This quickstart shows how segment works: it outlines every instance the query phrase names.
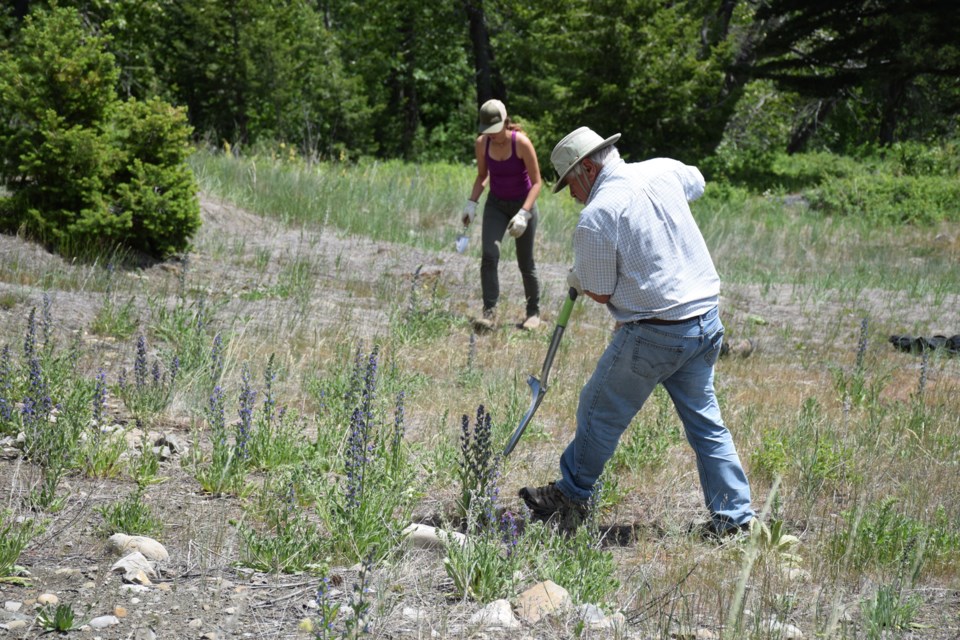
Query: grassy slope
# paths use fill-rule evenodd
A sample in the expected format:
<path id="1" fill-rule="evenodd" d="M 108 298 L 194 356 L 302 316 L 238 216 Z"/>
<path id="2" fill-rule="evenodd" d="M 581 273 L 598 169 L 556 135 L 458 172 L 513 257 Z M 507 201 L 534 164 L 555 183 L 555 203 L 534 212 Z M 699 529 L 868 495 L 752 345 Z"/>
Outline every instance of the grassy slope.
<path id="1" fill-rule="evenodd" d="M 722 405 L 753 483 L 758 509 L 765 504 L 777 475 L 783 479 L 767 516 L 801 538 L 796 561 L 767 544 L 749 576 L 746 607 L 756 614 L 743 622 L 755 637 L 779 637 L 764 625 L 771 616 L 798 625 L 807 634 L 843 627 L 850 637 L 868 637 L 875 593 L 895 593 L 893 610 L 918 608 L 912 619 L 932 625 L 931 637 L 950 637 L 952 621 L 942 608 L 958 584 L 960 501 L 956 487 L 960 368 L 956 359 L 932 358 L 921 371 L 919 358 L 894 352 L 885 341 L 890 333 L 957 333 L 958 243 L 951 230 L 868 228 L 850 221 L 826 221 L 768 199 L 726 204 L 707 198 L 695 209 L 724 280 L 724 317 L 731 343 L 750 337 L 758 345 L 751 357 L 722 360 L 716 374 Z M 216 311 L 216 321 L 233 335 L 225 387 L 235 392 L 241 361 L 261 370 L 269 353 L 279 354 L 283 399 L 307 412 L 317 409 L 308 383 L 347 366 L 353 344 L 379 342 L 397 374 L 392 387 L 407 391 L 408 437 L 419 451 L 422 515 L 448 512 L 455 498 L 458 420 L 483 403 L 493 416 L 495 443 L 504 441 L 529 402 L 524 377 L 539 368 L 548 337 L 505 330 L 474 342 L 464 315 L 476 305 L 477 236 L 467 256 L 450 256 L 457 212 L 472 178 L 467 168 L 370 165 L 354 169 L 278 165 L 200 156 L 194 159 L 205 190 L 261 214 L 278 217 L 285 227 L 243 216 L 200 238 L 187 279 L 190 299 L 204 292 Z M 702 514 L 694 464 L 668 403 L 655 398 L 642 410 L 613 463 L 604 526 L 637 529 L 636 542 L 612 548 L 622 586 L 610 599 L 651 637 L 678 623 L 716 629 L 728 620 L 744 559 L 738 549 L 705 545 L 682 534 L 687 524 Z M 554 479 L 557 457 L 570 436 L 577 395 L 607 338 L 610 323 L 598 305 L 579 304 L 557 361 L 550 392 L 527 436 L 504 469 L 500 493 L 511 506 L 518 486 Z M 4 342 L 17 343 L 25 311 L 41 291 L 57 291 L 57 300 L 104 291 L 104 269 L 40 260 L 19 247 L 1 271 L 7 305 Z M 540 204 L 544 221 L 539 249 L 547 326 L 563 292 L 562 275 L 570 261 L 569 231 L 577 211 L 568 197 L 544 195 Z M 130 363 L 132 337 L 115 346 L 99 346 L 85 359 L 89 372 L 106 361 Z M 154 298 L 170 300 L 178 283 L 156 268 L 123 295 L 145 286 Z M 522 310 L 508 243 L 503 262 L 507 317 Z M 184 391 L 167 418 L 188 422 L 201 411 L 205 398 Z M 68 321 L 77 329 L 89 327 L 95 303 Z M 332 241 L 342 230 L 374 239 Z M 868 318 L 865 348 L 858 353 L 862 318 Z M 141 317 L 146 326 L 157 313 L 145 304 Z M 410 280 L 419 264 L 427 265 L 422 279 Z"/>

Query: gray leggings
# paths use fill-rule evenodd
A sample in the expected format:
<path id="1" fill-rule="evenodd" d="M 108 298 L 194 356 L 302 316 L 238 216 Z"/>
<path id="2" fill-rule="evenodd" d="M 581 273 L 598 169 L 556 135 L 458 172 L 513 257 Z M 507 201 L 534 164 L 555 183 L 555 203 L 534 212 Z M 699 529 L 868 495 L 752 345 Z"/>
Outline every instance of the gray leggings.
<path id="1" fill-rule="evenodd" d="M 494 308 L 498 301 L 500 292 L 498 274 L 498 268 L 500 256 L 500 245 L 505 235 L 507 226 L 523 205 L 523 200 L 503 200 L 489 193 L 483 210 L 482 239 L 481 280 L 483 304 L 484 310 Z M 516 240 L 516 254 L 525 294 L 527 316 L 539 315 L 539 285 L 534 257 L 534 243 L 538 220 L 538 209 L 535 204 L 532 210 L 532 217 L 524 234 Z"/>

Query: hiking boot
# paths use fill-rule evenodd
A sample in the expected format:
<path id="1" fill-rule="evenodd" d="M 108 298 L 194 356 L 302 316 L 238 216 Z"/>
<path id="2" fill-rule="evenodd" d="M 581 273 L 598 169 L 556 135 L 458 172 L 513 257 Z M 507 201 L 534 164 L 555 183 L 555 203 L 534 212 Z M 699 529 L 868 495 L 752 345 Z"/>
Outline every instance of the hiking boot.
<path id="1" fill-rule="evenodd" d="M 539 487 L 526 487 L 519 490 L 519 495 L 530 510 L 535 518 L 547 522 L 554 522 L 561 530 L 573 531 L 585 520 L 588 514 L 588 503 L 575 501 L 564 494 L 552 482 L 545 486 Z"/>
<path id="2" fill-rule="evenodd" d="M 701 523 L 694 523 L 691 527 L 691 532 L 706 541 L 719 542 L 745 534 L 749 534 L 753 524 L 754 518 L 744 523 L 738 525 L 727 521 L 722 521 L 712 520 Z"/>
<path id="3" fill-rule="evenodd" d="M 481 315 L 473 320 L 474 328 L 480 332 L 493 330 L 495 327 L 495 309 L 491 308 L 483 310 Z"/>
<path id="4" fill-rule="evenodd" d="M 529 330 L 535 330 L 541 326 L 541 321 L 538 315 L 529 315 L 523 322 L 518 325 L 520 329 Z"/>

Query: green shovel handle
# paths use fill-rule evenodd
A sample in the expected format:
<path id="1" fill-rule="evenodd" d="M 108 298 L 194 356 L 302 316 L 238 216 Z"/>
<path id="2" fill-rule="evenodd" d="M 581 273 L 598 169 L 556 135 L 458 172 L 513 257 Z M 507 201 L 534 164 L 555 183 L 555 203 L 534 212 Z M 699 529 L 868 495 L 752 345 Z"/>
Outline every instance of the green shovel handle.
<path id="1" fill-rule="evenodd" d="M 578 297 L 578 293 L 575 288 L 571 287 L 568 292 L 568 295 L 562 307 L 556 323 L 559 326 L 565 327 L 568 322 L 570 316 L 576 299 Z"/>

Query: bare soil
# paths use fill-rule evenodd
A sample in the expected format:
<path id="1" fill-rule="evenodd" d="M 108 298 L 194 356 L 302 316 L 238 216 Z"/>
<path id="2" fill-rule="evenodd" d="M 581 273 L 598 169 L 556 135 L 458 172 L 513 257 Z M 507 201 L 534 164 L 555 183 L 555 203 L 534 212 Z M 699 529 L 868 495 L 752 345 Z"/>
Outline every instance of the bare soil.
<path id="1" fill-rule="evenodd" d="M 172 557 L 144 593 L 125 592 L 120 575 L 108 571 L 117 557 L 107 549 L 97 508 L 115 502 L 133 489 L 129 480 L 92 480 L 76 476 L 65 479 L 60 491 L 69 497 L 63 510 L 49 516 L 48 530 L 28 547 L 18 562 L 30 572 L 24 585 L 0 583 L 0 602 L 22 603 L 19 612 L 31 620 L 23 630 L 4 632 L 10 638 L 38 638 L 42 630 L 32 621 L 38 596 L 49 592 L 73 606 L 81 621 L 104 615 L 118 615 L 118 626 L 70 634 L 88 638 L 306 638 L 297 625 L 314 616 L 315 576 L 259 574 L 236 566 L 238 540 L 231 523 L 244 517 L 240 499 L 206 497 L 176 457 L 161 470 L 166 482 L 148 493 L 148 502 L 166 525 L 162 541 Z M 215 310 L 220 318 L 240 318 L 233 329 L 255 336 L 278 332 L 301 335 L 306 325 L 317 331 L 347 322 L 352 334 L 374 336 L 387 331 L 390 315 L 378 302 L 377 290 L 393 279 L 408 283 L 419 269 L 420 277 L 439 279 L 450 293 L 452 310 L 467 315 L 479 301 L 478 256 L 450 251 L 432 252 L 320 230 L 289 228 L 208 196 L 202 199 L 203 226 L 189 261 L 148 264 L 121 274 L 138 290 L 172 298 L 185 278 L 193 291 L 204 289 L 223 303 Z M 944 318 L 932 311 L 934 305 L 903 299 L 892 304 L 889 292 L 861 291 L 853 304 L 826 292 L 819 298 L 791 287 L 733 286 L 724 286 L 722 311 L 735 358 L 797 359 L 798 365 L 836 351 L 855 352 L 861 318 L 869 317 L 875 338 L 908 330 L 927 334 L 960 332 L 956 317 Z M 29 308 L 41 305 L 44 292 L 51 296 L 58 337 L 64 343 L 78 334 L 91 349 L 90 366 L 130 366 L 129 347 L 88 332 L 105 294 L 86 285 L 92 267 L 69 262 L 17 237 L 0 236 L 0 343 L 18 344 Z M 381 598 L 373 636 L 386 638 L 469 637 L 474 631 L 463 626 L 477 605 L 451 598 L 451 587 L 435 552 L 413 550 L 396 565 L 379 570 L 374 586 Z M 957 638 L 958 591 L 946 589 L 927 594 L 926 632 L 902 637 Z M 319 283 L 308 295 L 281 300 L 253 296 L 281 278 L 280 266 L 300 259 L 312 262 Z M 8 446 L 0 463 L 2 506 L 15 507 L 37 482 L 39 473 Z M 613 531 L 630 531 L 620 542 L 629 546 L 636 535 L 657 535 L 657 514 L 628 501 L 617 520 L 606 525 Z M 189 443 L 196 417 L 175 412 L 152 431 L 172 434 Z M 565 619 L 500 637 L 571 637 L 575 624 Z M 568 267 L 540 257 L 541 278 L 557 300 Z M 595 306 L 581 310 L 578 321 L 583 331 L 610 328 L 604 309 Z M 513 264 L 502 265 L 504 297 L 519 300 L 523 294 Z M 356 580 L 357 567 L 337 567 L 333 577 L 344 594 Z M 694 477 L 682 477 L 691 490 L 681 499 L 683 509 L 698 502 Z M 624 604 L 624 609 L 636 611 L 659 595 L 646 594 Z M 441 508 L 435 495 L 418 512 L 427 520 Z M 638 564 L 623 571 L 657 571 L 657 557 Z M 0 623 L 9 623 L 18 616 L 0 610 Z M 627 637 L 638 637 L 639 627 L 627 627 Z M 264 353 L 279 346 L 264 339 Z M 286 344 L 289 356 L 297 351 L 297 344 Z M 552 314 L 543 314 L 549 331 Z M 148 312 L 147 295 L 139 303 Z"/>

